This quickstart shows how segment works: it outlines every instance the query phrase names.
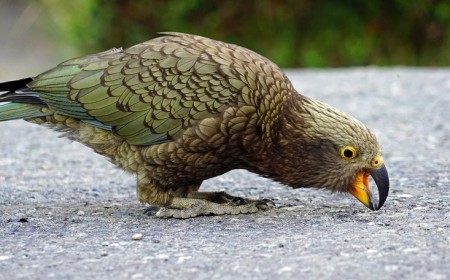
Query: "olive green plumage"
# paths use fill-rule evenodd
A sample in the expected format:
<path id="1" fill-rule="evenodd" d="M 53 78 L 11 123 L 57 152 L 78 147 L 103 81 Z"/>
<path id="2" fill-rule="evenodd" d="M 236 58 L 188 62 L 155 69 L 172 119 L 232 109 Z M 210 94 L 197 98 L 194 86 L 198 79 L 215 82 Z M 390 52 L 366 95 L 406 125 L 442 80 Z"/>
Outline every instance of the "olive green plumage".
<path id="1" fill-rule="evenodd" d="M 227 194 L 197 192 L 202 181 L 236 168 L 243 168 L 295 187 L 322 187 L 337 191 L 349 191 L 357 173 L 374 169 L 382 165 L 380 148 L 373 134 L 362 124 L 351 117 L 323 103 L 309 99 L 297 93 L 283 72 L 271 62 L 255 53 L 240 47 L 197 36 L 177 33 L 165 33 L 163 36 L 126 49 L 114 49 L 101 53 L 69 60 L 34 78 L 0 84 L 0 102 L 12 102 L 0 105 L 0 120 L 23 118 L 31 122 L 48 125 L 64 132 L 68 136 L 92 148 L 126 170 L 137 174 L 137 193 L 142 202 L 163 206 L 158 215 L 164 217 L 188 217 L 206 214 L 232 214 L 254 212 L 268 206 L 267 201 L 254 201 L 235 198 Z M 343 158 L 341 151 L 348 146 L 356 149 L 358 155 L 350 159 Z M 372 165 L 373 158 L 379 158 L 380 165 Z M 369 204 L 370 208 L 380 208 Z"/>

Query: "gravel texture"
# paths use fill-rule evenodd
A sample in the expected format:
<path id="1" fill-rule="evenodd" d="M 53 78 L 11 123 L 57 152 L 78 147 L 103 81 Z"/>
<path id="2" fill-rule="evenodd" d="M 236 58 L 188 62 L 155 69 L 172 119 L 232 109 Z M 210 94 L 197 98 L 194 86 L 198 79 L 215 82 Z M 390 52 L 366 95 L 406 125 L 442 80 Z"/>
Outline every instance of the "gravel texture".
<path id="1" fill-rule="evenodd" d="M 201 217 L 187 220 L 161 219 L 143 214 L 144 205 L 139 204 L 135 196 L 135 179 L 83 146 L 58 137 L 56 132 L 22 121 L 0 122 L 0 279 L 358 279 L 450 279 L 450 208 L 449 204 L 450 172 L 450 69 L 400 68 L 352 68 L 329 70 L 291 70 L 286 72 L 301 93 L 326 102 L 351 114 L 365 123 L 376 133 L 383 147 L 385 160 L 391 179 L 391 192 L 385 205 L 380 211 L 372 212 L 350 196 L 309 189 L 294 190 L 239 169 L 206 181 L 202 190 L 225 190 L 235 195 L 272 199 L 276 204 L 275 209 L 251 215 Z"/>

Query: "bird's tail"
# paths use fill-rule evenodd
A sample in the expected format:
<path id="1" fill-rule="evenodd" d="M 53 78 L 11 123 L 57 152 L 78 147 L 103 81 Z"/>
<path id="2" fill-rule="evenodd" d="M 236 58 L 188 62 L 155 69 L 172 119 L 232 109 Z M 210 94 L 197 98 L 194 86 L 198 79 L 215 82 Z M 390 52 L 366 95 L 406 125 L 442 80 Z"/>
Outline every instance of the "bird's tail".
<path id="1" fill-rule="evenodd" d="M 18 119 L 27 119 L 36 117 L 45 116 L 46 114 L 42 112 L 42 107 L 47 107 L 45 102 L 40 99 L 36 92 L 27 87 L 27 84 L 33 80 L 30 78 L 26 78 L 24 79 L 0 83 L 0 121 L 4 121 Z"/>

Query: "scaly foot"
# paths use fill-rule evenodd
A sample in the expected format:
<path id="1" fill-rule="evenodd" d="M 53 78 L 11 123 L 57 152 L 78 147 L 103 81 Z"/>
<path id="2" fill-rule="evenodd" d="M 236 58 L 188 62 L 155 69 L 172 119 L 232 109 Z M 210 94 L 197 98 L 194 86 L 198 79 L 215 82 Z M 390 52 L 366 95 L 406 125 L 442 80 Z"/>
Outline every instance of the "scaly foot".
<path id="1" fill-rule="evenodd" d="M 239 214 L 254 213 L 260 210 L 266 210 L 275 204 L 269 200 L 252 200 L 234 197 L 224 193 L 226 195 L 220 197 L 221 203 L 212 202 L 208 200 L 206 200 L 204 196 L 201 198 L 180 198 L 176 197 L 172 200 L 171 204 L 166 207 L 162 207 L 156 214 L 157 217 L 166 218 L 178 218 L 183 219 L 206 215 L 220 215 L 229 214 L 234 215 Z M 226 201 L 221 200 L 226 197 Z M 203 192 L 198 194 L 204 194 Z"/>

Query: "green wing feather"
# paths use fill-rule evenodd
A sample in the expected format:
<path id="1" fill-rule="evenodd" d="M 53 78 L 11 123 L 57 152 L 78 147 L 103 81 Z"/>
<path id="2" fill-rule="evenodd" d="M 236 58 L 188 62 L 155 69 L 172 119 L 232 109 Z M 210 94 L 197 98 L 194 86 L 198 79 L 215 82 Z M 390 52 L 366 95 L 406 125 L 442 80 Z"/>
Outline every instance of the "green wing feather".
<path id="1" fill-rule="evenodd" d="M 171 34 L 132 47 L 124 51 L 116 49 L 94 55 L 69 60 L 35 78 L 29 85 L 48 104 L 49 108 L 62 114 L 73 117 L 103 128 L 109 127 L 131 144 L 140 145 L 149 145 L 169 141 L 185 128 L 197 124 L 201 119 L 223 112 L 228 105 L 238 103 L 239 96 L 243 91 L 248 92 L 237 71 L 232 72 L 233 54 L 236 50 L 233 46 L 192 35 Z"/>
<path id="2" fill-rule="evenodd" d="M 19 119 L 25 119 L 39 117 L 47 115 L 41 111 L 42 107 L 38 105 L 19 103 L 7 103 L 5 104 L 0 104 L 0 121 L 3 121 Z"/>

